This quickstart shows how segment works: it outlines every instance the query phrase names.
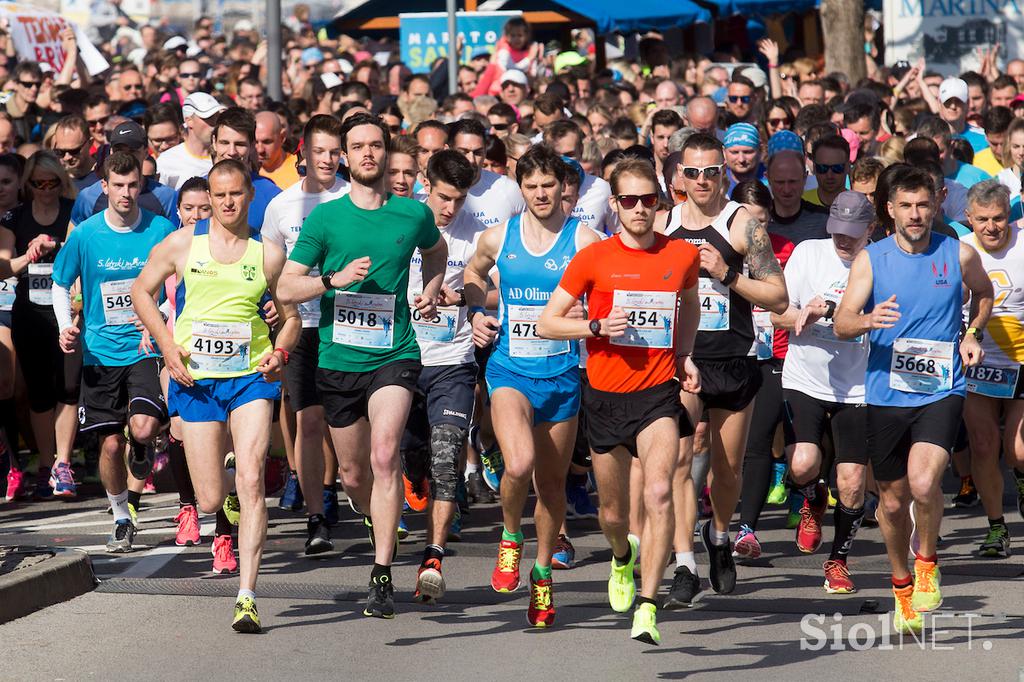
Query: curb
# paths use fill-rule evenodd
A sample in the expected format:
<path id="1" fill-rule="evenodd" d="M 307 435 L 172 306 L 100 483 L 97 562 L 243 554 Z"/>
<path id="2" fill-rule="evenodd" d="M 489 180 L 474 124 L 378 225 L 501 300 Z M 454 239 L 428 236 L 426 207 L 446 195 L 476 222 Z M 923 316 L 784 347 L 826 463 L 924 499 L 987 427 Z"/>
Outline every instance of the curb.
<path id="1" fill-rule="evenodd" d="M 93 573 L 90 559 L 86 553 L 73 550 L 41 547 L 15 547 L 4 556 L 4 564 L 10 565 L 21 560 L 35 561 L 30 565 L 0 575 L 0 623 L 4 623 L 27 615 L 43 608 L 72 599 L 94 589 L 97 582 Z"/>

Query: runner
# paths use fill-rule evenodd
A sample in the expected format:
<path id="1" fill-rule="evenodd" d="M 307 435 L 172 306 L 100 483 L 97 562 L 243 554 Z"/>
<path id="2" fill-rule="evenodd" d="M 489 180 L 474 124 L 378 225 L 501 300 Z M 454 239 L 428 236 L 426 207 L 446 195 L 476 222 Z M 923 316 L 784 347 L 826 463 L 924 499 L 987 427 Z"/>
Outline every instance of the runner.
<path id="1" fill-rule="evenodd" d="M 583 396 L 587 427 L 600 501 L 600 522 L 613 554 L 607 595 L 614 611 L 627 612 L 638 601 L 630 637 L 651 644 L 660 644 L 655 601 L 672 542 L 674 521 L 671 483 L 678 458 L 679 436 L 693 434 L 679 399 L 680 390 L 699 392 L 700 374 L 690 357 L 700 315 L 697 287 L 700 254 L 689 243 L 670 239 L 653 231 L 659 184 L 653 167 L 644 161 L 629 158 L 618 165 L 611 178 L 613 202 L 622 230 L 618 235 L 580 251 L 570 263 L 538 322 L 538 333 L 549 339 L 588 339 L 587 383 Z M 645 524 L 641 538 L 628 534 L 631 458 L 638 457 L 644 472 Z M 569 318 L 570 308 L 586 295 L 590 321 Z M 642 596 L 636 597 L 634 570 L 641 540 L 645 549 L 641 560 Z"/>
<path id="2" fill-rule="evenodd" d="M 336 501 L 334 454 L 324 447 L 325 426 L 323 402 L 316 385 L 316 373 L 319 341 L 318 330 L 321 315 L 318 301 L 314 300 L 298 305 L 302 331 L 285 373 L 288 398 L 296 417 L 295 454 L 297 474 L 308 515 L 305 551 L 307 556 L 333 550 L 328 521 L 324 516 L 325 504 Z M 273 199 L 268 206 L 262 229 L 262 238 L 290 255 L 301 232 L 305 220 L 317 205 L 342 197 L 349 191 L 349 183 L 336 175 L 341 155 L 341 125 L 337 118 L 327 115 L 316 115 L 308 121 L 303 131 L 303 153 L 306 163 L 306 176 Z"/>
<path id="3" fill-rule="evenodd" d="M 53 307 L 60 333 L 60 346 L 64 352 L 71 355 L 83 335 L 82 394 L 78 413 L 80 433 L 96 433 L 100 439 L 100 476 L 116 521 L 105 547 L 109 553 L 131 552 L 138 519 L 129 507 L 124 431 L 127 424 L 134 453 L 152 442 L 168 419 L 159 379 L 159 361 L 147 336 L 135 329 L 130 291 L 152 248 L 175 229 L 172 222 L 138 207 L 137 201 L 143 181 L 140 161 L 128 153 L 116 152 L 105 160 L 101 172 L 103 192 L 108 195 L 108 208 L 84 221 L 72 232 L 53 263 Z M 81 330 L 73 321 L 70 289 L 80 278 L 85 322 Z"/>
<path id="4" fill-rule="evenodd" d="M 250 633 L 262 631 L 254 594 L 268 524 L 264 495 L 264 460 L 269 444 L 274 400 L 280 396 L 279 377 L 301 328 L 296 310 L 277 297 L 277 280 L 285 255 L 276 246 L 264 244 L 248 223 L 248 209 L 253 193 L 249 168 L 230 158 L 214 165 L 209 174 L 212 218 L 178 230 L 158 245 L 131 290 L 136 313 L 160 347 L 166 350 L 165 360 L 171 377 L 168 400 L 170 414 L 181 416 L 186 456 L 200 510 L 207 514 L 221 510 L 229 489 L 225 475 L 225 442 L 230 434 L 237 470 L 235 480 L 240 506 L 239 534 L 240 578 L 232 626 L 235 631 Z M 177 276 L 175 322 L 173 335 L 165 325 L 155 299 L 171 275 Z M 260 315 L 260 302 L 269 288 L 281 320 L 276 349 L 271 347 L 269 328 Z M 217 537 L 215 551 L 231 553 L 231 539 L 230 535 Z"/>
<path id="5" fill-rule="evenodd" d="M 505 224 L 509 219 L 525 210 L 524 199 L 518 185 L 510 179 L 482 168 L 486 146 L 486 132 L 483 125 L 475 119 L 462 119 L 450 124 L 448 135 L 448 147 L 457 151 L 464 156 L 479 169 L 478 180 L 474 183 L 466 202 L 466 210 L 487 227 Z M 421 167 L 425 167 L 423 159 L 421 159 Z"/>
<path id="6" fill-rule="evenodd" d="M 869 333 L 869 352 L 866 379 L 866 445 L 881 498 L 878 516 L 892 569 L 892 582 L 896 607 L 892 621 L 899 632 L 919 632 L 923 626 L 923 613 L 934 610 L 942 603 L 936 545 L 943 507 L 940 483 L 959 427 L 965 392 L 963 368 L 979 364 L 984 355 L 978 340 L 992 310 L 992 286 L 975 249 L 932 231 L 935 191 L 931 176 L 913 167 L 895 175 L 889 185 L 887 209 L 894 222 L 895 234 L 867 247 L 852 263 L 848 285 L 835 316 L 833 331 L 839 339 L 852 339 Z M 961 337 L 962 284 L 969 290 L 972 299 L 969 327 Z M 919 538 L 912 577 L 907 566 L 907 549 L 910 542 L 912 520 Z"/>
<path id="7" fill-rule="evenodd" d="M 837 339 L 831 328 L 836 307 L 843 296 L 852 262 L 868 242 L 875 209 L 863 194 L 845 190 L 832 202 L 827 228 L 832 237 L 827 240 L 806 240 L 795 248 L 784 270 L 791 304 L 785 314 L 772 316 L 773 325 L 790 330 L 789 348 L 781 376 L 787 418 L 797 441 L 790 458 L 790 478 L 804 498 L 795 544 L 802 553 L 814 553 L 822 542 L 821 524 L 828 507 L 828 491 L 820 479 L 828 479 L 829 472 L 822 469 L 822 441 L 827 430 L 834 444 L 839 499 L 834 511 L 835 535 L 829 559 L 823 565 L 827 593 L 848 593 L 856 591 L 847 566 L 847 557 L 864 515 L 864 499 L 868 452 L 863 446 L 865 433 L 864 377 L 868 350 L 864 336 L 848 340 Z"/>
<path id="8" fill-rule="evenodd" d="M 765 227 L 748 210 L 725 197 L 724 156 L 722 144 L 714 137 L 699 132 L 689 137 L 682 148 L 682 178 L 688 201 L 674 208 L 666 227 L 666 235 L 697 245 L 701 254 L 701 317 L 692 357 L 702 375 L 700 396 L 682 395 L 683 402 L 693 422 L 707 408 L 710 420 L 713 519 L 702 525 L 701 536 L 710 561 L 709 576 L 714 591 L 727 595 L 735 588 L 736 572 L 729 535 L 729 523 L 740 495 L 740 474 L 754 400 L 761 385 L 761 375 L 756 358 L 749 355 L 755 341 L 751 309 L 752 304 L 772 312 L 784 312 L 786 304 L 785 282 Z M 689 606 L 700 589 L 693 552 L 692 530 L 696 522 L 690 470 L 693 440 L 684 439 L 675 489 L 676 516 L 681 528 L 676 534 L 676 574 L 665 607 Z"/>
<path id="9" fill-rule="evenodd" d="M 565 483 L 576 432 L 576 417 L 579 405 L 579 355 L 577 342 L 544 339 L 536 334 L 536 321 L 565 267 L 580 249 L 599 240 L 598 235 L 575 219 L 565 217 L 561 207 L 561 191 L 568 167 L 549 146 L 534 146 L 519 159 L 516 176 L 527 204 L 527 212 L 511 217 L 506 224 L 490 228 L 482 235 L 465 274 L 466 290 L 475 343 L 480 347 L 495 343 L 485 371 L 494 428 L 505 461 L 501 487 L 503 530 L 490 586 L 497 592 L 514 592 L 521 585 L 519 567 L 524 541 L 520 520 L 532 478 L 537 497 L 535 520 L 537 532 L 537 558 L 530 575 L 531 596 L 527 617 L 530 624 L 539 628 L 553 626 L 555 615 L 551 575 L 551 556 L 566 509 Z M 500 297 L 499 319 L 486 314 L 484 304 L 489 272 L 496 267 Z"/>
<path id="10" fill-rule="evenodd" d="M 970 471 L 989 521 L 989 530 L 979 549 L 980 555 L 993 557 L 1010 555 L 1010 536 L 1002 511 L 1004 480 L 999 462 L 1000 448 L 1007 465 L 1011 466 L 1015 477 L 1018 506 L 1024 516 L 1024 445 L 1022 441 L 1021 424 L 1024 417 L 1024 385 L 1020 370 L 1024 360 L 1024 342 L 1020 325 L 1024 320 L 1024 295 L 1013 281 L 1024 269 L 1024 245 L 1019 228 L 1009 224 L 1010 190 L 995 180 L 986 180 L 975 185 L 969 190 L 967 216 L 973 232 L 961 239 L 976 250 L 997 294 L 985 336 L 980 340 L 984 355 L 982 364 L 966 370 L 967 395 L 964 408 L 964 417 L 971 447 Z"/>
<path id="11" fill-rule="evenodd" d="M 307 218 L 282 275 L 282 299 L 299 303 L 320 298 L 320 339 L 317 382 L 334 445 L 340 461 L 342 482 L 353 506 L 364 513 L 375 555 L 364 616 L 394 618 L 394 589 L 390 568 L 397 551 L 396 534 L 404 496 L 399 446 L 420 371 L 420 353 L 412 326 L 410 307 L 406 305 L 410 259 L 418 247 L 422 257 L 423 293 L 413 304 L 423 318 L 433 319 L 447 260 L 447 246 L 435 225 L 430 209 L 413 200 L 392 195 L 385 190 L 389 130 L 377 116 L 357 112 L 341 124 L 341 145 L 351 173 L 352 184 L 348 195 L 315 208 Z M 321 274 L 308 275 L 316 267 Z"/>

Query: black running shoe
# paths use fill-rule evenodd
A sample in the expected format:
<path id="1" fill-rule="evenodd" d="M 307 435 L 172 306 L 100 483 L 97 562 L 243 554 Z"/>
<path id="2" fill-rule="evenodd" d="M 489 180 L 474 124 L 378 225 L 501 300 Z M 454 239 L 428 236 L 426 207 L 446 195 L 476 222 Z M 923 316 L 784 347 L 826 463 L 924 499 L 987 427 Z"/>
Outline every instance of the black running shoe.
<path id="1" fill-rule="evenodd" d="M 131 474 L 137 480 L 146 480 L 149 475 L 152 471 L 155 452 L 151 446 L 138 445 L 133 443 L 130 449 L 131 454 L 128 459 L 128 467 Z"/>
<path id="2" fill-rule="evenodd" d="M 495 502 L 494 497 L 492 492 L 485 483 L 482 476 L 479 472 L 473 472 L 468 475 L 467 485 L 469 501 L 473 504 L 487 504 Z"/>
<path id="3" fill-rule="evenodd" d="M 710 531 L 712 520 L 708 520 L 701 528 L 701 537 L 705 548 L 709 556 L 709 576 L 712 587 L 718 594 L 727 594 L 734 591 L 736 579 L 736 569 L 734 560 L 732 556 L 732 547 L 730 542 L 722 546 L 716 546 L 711 542 Z"/>
<path id="4" fill-rule="evenodd" d="M 368 596 L 366 606 L 363 612 L 364 616 L 388 619 L 394 618 L 394 601 L 393 597 L 394 591 L 393 584 L 388 576 L 382 576 L 377 582 L 371 582 Z"/>
<path id="5" fill-rule="evenodd" d="M 305 544 L 305 555 L 308 556 L 331 551 L 335 548 L 331 539 L 328 525 L 322 515 L 317 514 L 310 517 L 307 522 L 307 540 Z"/>
<path id="6" fill-rule="evenodd" d="M 693 574 L 687 566 L 679 566 L 675 570 L 672 584 L 670 590 L 663 603 L 662 609 L 676 609 L 694 606 L 694 600 L 701 590 L 699 577 Z"/>

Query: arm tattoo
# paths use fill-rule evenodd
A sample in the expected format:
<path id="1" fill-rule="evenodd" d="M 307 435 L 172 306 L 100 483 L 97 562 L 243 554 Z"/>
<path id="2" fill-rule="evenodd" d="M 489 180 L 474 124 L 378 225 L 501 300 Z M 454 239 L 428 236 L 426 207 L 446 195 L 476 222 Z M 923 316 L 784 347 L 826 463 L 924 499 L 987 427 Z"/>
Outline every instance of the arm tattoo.
<path id="1" fill-rule="evenodd" d="M 745 228 L 747 253 L 746 259 L 750 275 L 753 279 L 761 281 L 775 275 L 782 276 L 781 268 L 774 254 L 768 234 L 764 226 L 755 219 L 750 219 Z"/>

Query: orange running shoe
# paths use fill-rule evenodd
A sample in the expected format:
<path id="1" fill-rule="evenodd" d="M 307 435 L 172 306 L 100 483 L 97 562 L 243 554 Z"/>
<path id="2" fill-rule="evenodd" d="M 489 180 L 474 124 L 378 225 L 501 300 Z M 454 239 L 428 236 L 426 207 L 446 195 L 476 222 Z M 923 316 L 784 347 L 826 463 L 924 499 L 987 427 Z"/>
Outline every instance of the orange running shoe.
<path id="1" fill-rule="evenodd" d="M 403 479 L 405 495 L 405 500 L 412 511 L 421 512 L 427 508 L 429 500 L 426 491 L 426 481 L 421 481 L 417 484 L 413 484 L 403 473 Z"/>

